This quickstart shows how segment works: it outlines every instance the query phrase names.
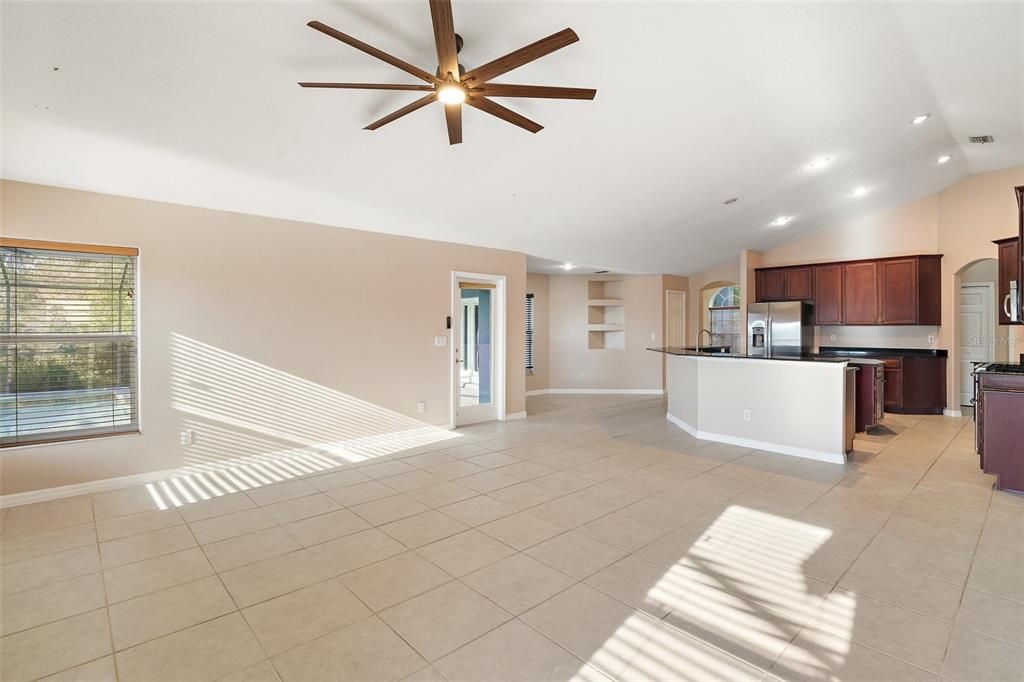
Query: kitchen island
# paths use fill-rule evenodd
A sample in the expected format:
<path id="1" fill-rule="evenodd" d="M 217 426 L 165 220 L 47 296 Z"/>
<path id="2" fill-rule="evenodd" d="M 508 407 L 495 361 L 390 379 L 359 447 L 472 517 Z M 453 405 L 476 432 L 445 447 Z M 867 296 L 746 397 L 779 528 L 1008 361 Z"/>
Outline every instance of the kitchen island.
<path id="1" fill-rule="evenodd" d="M 848 367 L 847 358 L 813 356 L 757 358 L 728 353 L 710 353 L 672 347 L 648 349 L 667 354 L 666 371 L 668 402 L 667 419 L 688 433 L 698 438 L 835 463 L 845 463 L 847 452 L 852 449 L 855 367 Z"/>

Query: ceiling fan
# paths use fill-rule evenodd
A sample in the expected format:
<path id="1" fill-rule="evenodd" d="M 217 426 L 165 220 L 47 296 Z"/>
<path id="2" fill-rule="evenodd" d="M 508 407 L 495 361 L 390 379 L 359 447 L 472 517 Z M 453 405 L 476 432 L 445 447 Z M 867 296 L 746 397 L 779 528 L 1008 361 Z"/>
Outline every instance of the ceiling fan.
<path id="1" fill-rule="evenodd" d="M 597 91 L 593 89 L 493 83 L 492 79 L 578 41 L 578 37 L 572 29 L 567 28 L 478 67 L 467 70 L 458 62 L 458 53 L 462 47 L 462 38 L 455 33 L 450 0 L 429 0 L 438 61 L 437 71 L 432 74 L 318 21 L 309 21 L 308 26 L 398 68 L 422 80 L 426 84 L 389 84 L 300 82 L 302 88 L 372 89 L 427 92 L 423 97 L 366 126 L 365 130 L 375 130 L 437 100 L 443 103 L 450 145 L 462 143 L 462 103 L 466 104 L 534 133 L 544 127 L 494 101 L 490 97 L 518 97 L 564 99 L 593 99 Z"/>

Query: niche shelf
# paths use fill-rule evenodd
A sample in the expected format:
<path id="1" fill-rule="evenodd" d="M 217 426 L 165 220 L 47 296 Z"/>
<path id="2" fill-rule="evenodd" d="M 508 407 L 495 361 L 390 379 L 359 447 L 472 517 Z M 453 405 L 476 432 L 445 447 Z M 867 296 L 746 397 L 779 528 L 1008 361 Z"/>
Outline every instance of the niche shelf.
<path id="1" fill-rule="evenodd" d="M 624 280 L 591 280 L 587 282 L 588 288 L 587 315 L 588 349 L 625 349 Z"/>

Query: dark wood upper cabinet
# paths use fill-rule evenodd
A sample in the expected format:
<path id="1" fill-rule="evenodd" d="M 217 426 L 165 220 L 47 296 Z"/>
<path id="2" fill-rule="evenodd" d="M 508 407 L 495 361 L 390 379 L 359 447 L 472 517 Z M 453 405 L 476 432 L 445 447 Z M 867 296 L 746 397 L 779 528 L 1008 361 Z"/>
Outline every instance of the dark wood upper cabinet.
<path id="1" fill-rule="evenodd" d="M 786 288 L 786 300 L 792 301 L 811 300 L 814 298 L 813 280 L 813 267 L 794 267 L 784 269 Z"/>
<path id="2" fill-rule="evenodd" d="M 941 255 L 916 255 L 910 256 L 760 269 L 756 270 L 756 285 L 755 298 L 758 302 L 808 300 L 815 305 L 815 324 L 822 325 L 941 325 Z"/>
<path id="3" fill-rule="evenodd" d="M 873 261 L 845 263 L 843 277 L 843 315 L 844 323 L 848 325 L 873 325 L 879 323 L 878 304 L 878 262 Z"/>
<path id="4" fill-rule="evenodd" d="M 879 295 L 880 307 L 879 322 L 883 324 L 915 324 L 917 320 L 917 263 L 917 258 L 882 261 L 879 265 Z"/>
<path id="5" fill-rule="evenodd" d="M 1015 187 L 1016 198 L 1018 207 L 1018 245 L 1017 254 L 1018 258 L 1017 263 L 1017 301 L 1018 321 L 1024 316 L 1024 277 L 1020 277 L 1024 274 L 1024 185 Z"/>
<path id="6" fill-rule="evenodd" d="M 814 266 L 814 289 L 815 323 L 821 325 L 836 325 L 843 324 L 843 266 L 839 264 Z"/>
<path id="7" fill-rule="evenodd" d="M 756 300 L 759 302 L 765 302 L 782 301 L 786 300 L 786 286 L 785 271 L 782 269 L 771 269 L 769 270 L 758 270 L 756 273 Z"/>
<path id="8" fill-rule="evenodd" d="M 1020 240 L 1017 236 L 994 241 L 998 248 L 998 298 L 997 302 L 998 324 L 1002 325 L 1021 324 L 1018 313 L 1018 321 L 1013 321 L 1008 313 L 1011 308 L 1011 282 L 1020 283 L 1020 263 L 1019 248 Z"/>

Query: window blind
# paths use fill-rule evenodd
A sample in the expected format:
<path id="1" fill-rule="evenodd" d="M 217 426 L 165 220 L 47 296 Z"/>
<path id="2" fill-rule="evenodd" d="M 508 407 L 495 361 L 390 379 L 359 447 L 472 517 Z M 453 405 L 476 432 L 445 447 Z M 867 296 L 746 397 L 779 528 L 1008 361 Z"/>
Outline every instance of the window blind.
<path id="1" fill-rule="evenodd" d="M 4 361 L 0 378 L 0 447 L 138 431 L 136 258 L 130 249 L 97 247 L 104 252 L 76 251 L 83 245 L 55 245 L 55 249 L 15 245 L 19 240 L 0 241 L 0 352 Z"/>
<path id="2" fill-rule="evenodd" d="M 525 348 L 525 367 L 527 374 L 533 374 L 533 346 L 534 324 L 534 306 L 533 304 L 534 294 L 531 293 L 526 295 L 525 312 L 526 317 Z"/>

